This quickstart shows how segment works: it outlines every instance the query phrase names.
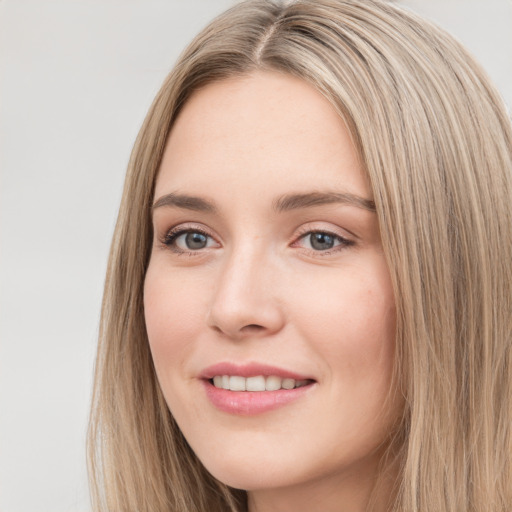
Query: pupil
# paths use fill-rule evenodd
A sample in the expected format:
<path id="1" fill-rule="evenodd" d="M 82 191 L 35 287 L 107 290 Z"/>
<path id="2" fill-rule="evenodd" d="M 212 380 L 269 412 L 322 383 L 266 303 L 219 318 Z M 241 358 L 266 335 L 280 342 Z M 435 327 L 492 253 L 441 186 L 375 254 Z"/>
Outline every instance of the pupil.
<path id="1" fill-rule="evenodd" d="M 311 245 L 313 249 L 320 250 L 324 250 L 332 248 L 334 244 L 334 237 L 328 234 L 324 233 L 313 233 L 311 236 Z"/>
<path id="2" fill-rule="evenodd" d="M 201 249 L 205 247 L 207 242 L 207 237 L 203 234 L 195 232 L 196 233 L 187 233 L 185 240 L 186 244 L 189 249 L 195 249 L 193 250 Z"/>

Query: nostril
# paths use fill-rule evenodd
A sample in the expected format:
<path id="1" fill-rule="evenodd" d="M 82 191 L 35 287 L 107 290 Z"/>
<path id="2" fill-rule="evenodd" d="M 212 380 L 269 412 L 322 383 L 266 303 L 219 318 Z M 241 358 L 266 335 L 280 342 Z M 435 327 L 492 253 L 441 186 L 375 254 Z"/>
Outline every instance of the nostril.
<path id="1" fill-rule="evenodd" d="M 250 324 L 245 326 L 240 330 L 243 332 L 255 332 L 263 330 L 264 328 L 263 326 L 256 324 Z"/>

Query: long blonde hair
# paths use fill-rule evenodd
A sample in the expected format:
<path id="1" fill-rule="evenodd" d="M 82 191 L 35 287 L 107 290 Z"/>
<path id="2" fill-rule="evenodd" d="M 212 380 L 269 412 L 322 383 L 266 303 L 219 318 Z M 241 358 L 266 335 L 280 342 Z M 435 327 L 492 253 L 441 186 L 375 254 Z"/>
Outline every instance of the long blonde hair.
<path id="1" fill-rule="evenodd" d="M 246 510 L 246 493 L 226 487 L 206 472 L 182 436 L 165 403 L 153 367 L 144 322 L 142 293 L 152 240 L 150 212 L 155 181 L 167 136 L 182 106 L 194 91 L 214 81 L 267 69 L 295 75 L 310 83 L 333 104 L 348 126 L 371 183 L 386 257 L 393 282 L 397 311 L 395 390 L 405 396 L 403 419 L 389 447 L 401 465 L 393 505 L 394 512 L 506 511 L 512 504 L 512 130 L 502 99 L 474 60 L 453 38 L 425 21 L 382 0 L 301 0 L 285 3 L 250 0 L 234 7 L 211 23 L 188 47 L 160 90 L 142 126 L 131 157 L 110 256 L 104 295 L 89 436 L 89 465 L 94 506 L 97 511 L 213 512 Z"/>

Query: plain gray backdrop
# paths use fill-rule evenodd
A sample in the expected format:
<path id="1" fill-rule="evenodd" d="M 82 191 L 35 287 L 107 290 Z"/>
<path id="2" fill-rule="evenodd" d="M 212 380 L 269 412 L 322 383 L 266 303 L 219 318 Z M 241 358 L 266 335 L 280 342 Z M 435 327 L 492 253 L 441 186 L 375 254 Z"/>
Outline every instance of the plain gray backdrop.
<path id="1" fill-rule="evenodd" d="M 0 227 L 1 231 L 0 262 L 0 512 L 86 512 L 90 510 L 85 467 L 85 435 L 102 290 L 108 251 L 130 150 L 142 121 L 155 93 L 182 49 L 211 18 L 235 2 L 223 0 L 0 0 Z M 438 22 L 464 42 L 488 70 L 510 107 L 512 103 L 512 2 L 508 0 L 410 0 L 399 2 Z"/>

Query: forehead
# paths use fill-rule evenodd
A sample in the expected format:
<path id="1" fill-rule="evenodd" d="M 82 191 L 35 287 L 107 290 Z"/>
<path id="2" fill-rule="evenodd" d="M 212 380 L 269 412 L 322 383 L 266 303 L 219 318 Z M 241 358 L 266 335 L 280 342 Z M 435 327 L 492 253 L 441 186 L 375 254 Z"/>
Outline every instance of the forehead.
<path id="1" fill-rule="evenodd" d="M 245 187 L 246 191 L 264 192 L 271 187 L 278 192 L 286 192 L 293 188 L 305 190 L 339 187 L 347 191 L 372 196 L 357 153 L 345 125 L 328 100 L 306 82 L 295 77 L 275 72 L 258 72 L 247 76 L 213 83 L 194 93 L 182 109 L 170 133 L 156 185 L 156 194 L 166 193 L 171 189 L 204 190 L 204 186 L 227 188 Z"/>

